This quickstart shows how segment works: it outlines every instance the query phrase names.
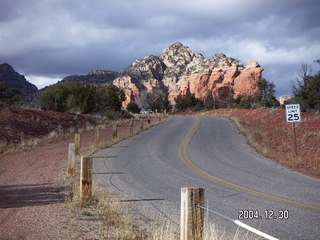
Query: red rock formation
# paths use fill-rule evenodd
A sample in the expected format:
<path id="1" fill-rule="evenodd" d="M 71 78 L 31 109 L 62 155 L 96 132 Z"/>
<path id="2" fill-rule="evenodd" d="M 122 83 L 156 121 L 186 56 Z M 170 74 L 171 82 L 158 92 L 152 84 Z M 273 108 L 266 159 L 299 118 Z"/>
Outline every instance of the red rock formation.
<path id="1" fill-rule="evenodd" d="M 170 101 L 173 101 L 175 97 L 179 94 L 185 95 L 188 91 L 195 94 L 196 98 L 203 99 L 207 99 L 211 97 L 215 99 L 219 98 L 219 92 L 222 88 L 228 91 L 234 90 L 234 98 L 240 95 L 245 97 L 252 96 L 257 92 L 256 82 L 261 79 L 263 68 L 260 67 L 257 62 L 253 61 L 248 63 L 247 67 L 240 70 L 235 67 L 231 67 L 224 69 L 215 69 L 206 73 L 200 74 L 195 74 L 187 77 L 183 80 L 178 80 L 180 81 L 176 84 L 180 87 L 180 91 L 170 91 L 169 87 L 169 97 Z M 256 63 L 255 66 L 251 65 L 252 63 Z"/>
<path id="2" fill-rule="evenodd" d="M 217 54 L 212 58 L 207 60 L 200 54 L 194 54 L 189 48 L 184 46 L 180 43 L 176 43 L 164 50 L 160 57 L 148 56 L 141 60 L 135 61 L 130 67 L 126 69 L 114 80 L 113 84 L 123 89 L 126 93 L 127 99 L 123 104 L 124 107 L 131 101 L 139 102 L 140 93 L 143 89 L 148 92 L 158 89 L 162 90 L 167 89 L 169 93 L 169 100 L 174 106 L 174 98 L 180 94 L 184 95 L 188 92 L 195 94 L 196 98 L 203 99 L 213 98 L 219 100 L 223 94 L 225 95 L 232 91 L 234 92 L 234 97 L 241 95 L 246 97 L 254 95 L 257 90 L 256 83 L 261 77 L 263 70 L 256 61 L 250 61 L 245 68 L 242 63 L 235 59 L 226 57 L 224 54 Z"/>

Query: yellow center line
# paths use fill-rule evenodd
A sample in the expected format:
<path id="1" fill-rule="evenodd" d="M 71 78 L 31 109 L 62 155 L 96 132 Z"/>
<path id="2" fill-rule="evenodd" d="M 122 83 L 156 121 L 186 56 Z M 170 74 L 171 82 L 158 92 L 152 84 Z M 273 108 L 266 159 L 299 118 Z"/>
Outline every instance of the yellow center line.
<path id="1" fill-rule="evenodd" d="M 307 209 L 315 211 L 320 212 L 320 207 L 315 206 L 302 203 L 282 198 L 272 195 L 253 190 L 248 188 L 237 185 L 214 176 L 196 166 L 189 158 L 187 152 L 187 147 L 192 137 L 198 128 L 201 121 L 198 117 L 195 123 L 180 145 L 178 150 L 180 159 L 188 169 L 201 176 L 211 181 L 222 185 L 229 188 L 242 192 L 252 195 L 271 200 L 287 204 L 301 208 Z"/>

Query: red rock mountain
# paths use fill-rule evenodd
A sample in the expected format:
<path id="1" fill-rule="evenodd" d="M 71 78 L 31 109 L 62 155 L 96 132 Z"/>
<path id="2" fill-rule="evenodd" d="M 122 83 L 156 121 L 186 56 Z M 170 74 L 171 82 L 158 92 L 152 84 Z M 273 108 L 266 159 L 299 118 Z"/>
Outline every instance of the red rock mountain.
<path id="1" fill-rule="evenodd" d="M 235 98 L 240 95 L 245 96 L 252 96 L 257 92 L 256 83 L 261 77 L 263 69 L 256 61 L 250 61 L 245 68 L 240 61 L 226 56 L 220 53 L 207 60 L 200 54 L 194 54 L 188 47 L 184 46 L 180 43 L 175 43 L 164 50 L 160 56 L 147 56 L 142 59 L 136 61 L 129 67 L 123 70 L 113 82 L 113 84 L 123 89 L 126 93 L 127 99 L 123 104 L 125 106 L 132 101 L 138 102 L 141 91 L 146 91 L 151 92 L 157 90 L 168 90 L 170 103 L 174 104 L 174 98 L 180 94 L 185 95 L 187 92 L 194 93 L 196 97 L 204 100 L 210 98 L 219 99 L 225 94 L 233 90 Z"/>

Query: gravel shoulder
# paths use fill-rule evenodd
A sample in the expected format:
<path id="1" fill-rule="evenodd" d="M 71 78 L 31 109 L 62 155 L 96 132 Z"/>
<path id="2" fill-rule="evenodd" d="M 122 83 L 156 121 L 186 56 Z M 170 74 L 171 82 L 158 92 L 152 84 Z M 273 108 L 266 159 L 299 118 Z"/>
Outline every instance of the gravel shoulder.
<path id="1" fill-rule="evenodd" d="M 76 219 L 68 207 L 66 201 L 69 193 L 68 186 L 65 185 L 65 177 L 68 153 L 68 146 L 69 142 L 73 142 L 74 135 L 64 136 L 49 143 L 43 143 L 32 149 L 5 155 L 0 155 L 0 239 L 76 239 L 95 239 L 88 235 L 86 236 L 83 229 L 77 229 L 82 226 L 81 219 Z M 84 152 L 89 150 L 94 141 L 94 130 L 81 133 L 81 151 Z M 112 129 L 109 127 L 100 131 L 100 141 L 104 142 L 112 140 Z M 119 126 L 118 134 L 119 138 L 123 137 L 128 134 L 128 123 L 124 123 Z M 134 126 L 134 130 L 139 130 L 139 124 L 137 121 Z"/>
<path id="2" fill-rule="evenodd" d="M 66 210 L 65 202 L 66 194 L 66 189 L 63 185 L 63 171 L 66 165 L 68 143 L 72 141 L 70 136 L 36 148 L 31 150 L 9 155 L 0 156 L 1 169 L 0 180 L 0 239 L 72 239 L 72 234 L 66 227 L 70 220 Z"/>

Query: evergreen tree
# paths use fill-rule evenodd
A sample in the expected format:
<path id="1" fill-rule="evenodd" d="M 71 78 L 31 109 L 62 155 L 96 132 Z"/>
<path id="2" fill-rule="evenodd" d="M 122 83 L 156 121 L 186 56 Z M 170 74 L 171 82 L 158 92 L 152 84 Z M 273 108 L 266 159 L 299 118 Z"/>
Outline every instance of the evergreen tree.
<path id="1" fill-rule="evenodd" d="M 257 82 L 257 86 L 259 90 L 257 94 L 254 97 L 254 102 L 253 107 L 257 108 L 260 107 L 279 107 L 280 105 L 279 101 L 276 99 L 274 95 L 275 91 L 275 86 L 272 82 L 268 82 L 266 79 L 262 78 Z"/>
<path id="2" fill-rule="evenodd" d="M 20 91 L 17 89 L 13 88 L 9 88 L 6 83 L 2 83 L 1 81 L 0 86 L 0 101 L 7 104 L 12 105 L 20 102 L 22 99 L 20 95 Z"/>
<path id="3" fill-rule="evenodd" d="M 311 75 L 311 70 L 310 66 L 306 64 L 302 64 L 301 66 L 300 75 L 300 79 L 297 80 L 297 83 L 294 83 L 293 88 L 294 99 L 289 102 L 293 102 L 300 103 L 301 107 L 303 111 L 320 111 L 320 71 L 316 74 L 315 75 Z M 314 61 L 316 63 L 320 64 L 320 60 L 319 59 Z"/>

